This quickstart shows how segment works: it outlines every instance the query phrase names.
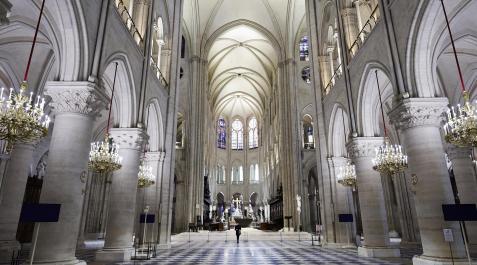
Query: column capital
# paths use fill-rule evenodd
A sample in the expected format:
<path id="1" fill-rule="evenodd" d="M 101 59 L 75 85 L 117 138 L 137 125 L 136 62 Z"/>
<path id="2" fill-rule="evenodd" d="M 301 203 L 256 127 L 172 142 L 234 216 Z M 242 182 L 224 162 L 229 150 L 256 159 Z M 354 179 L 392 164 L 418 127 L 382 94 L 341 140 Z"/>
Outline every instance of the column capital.
<path id="1" fill-rule="evenodd" d="M 206 64 L 208 62 L 207 59 L 202 58 L 199 56 L 195 55 L 191 57 L 190 60 L 191 63 L 195 63 L 194 62 Z"/>
<path id="2" fill-rule="evenodd" d="M 163 162 L 165 157 L 165 152 L 161 151 L 156 151 L 154 152 L 146 152 L 146 159 L 149 161 L 154 161 Z"/>
<path id="3" fill-rule="evenodd" d="M 344 157 L 331 157 L 330 159 L 331 161 L 333 166 L 336 167 L 341 167 L 346 165 L 348 161 L 348 158 Z"/>
<path id="4" fill-rule="evenodd" d="M 287 59 L 286 59 L 278 63 L 278 67 L 284 67 L 285 65 L 290 64 L 295 65 L 296 63 L 295 59 L 293 58 L 289 58 Z"/>
<path id="5" fill-rule="evenodd" d="M 451 144 L 447 145 L 447 153 L 448 157 L 451 161 L 455 159 L 469 159 L 470 162 L 470 160 L 472 152 L 472 147 L 458 147 L 454 145 L 449 145 Z"/>
<path id="6" fill-rule="evenodd" d="M 356 10 L 357 9 L 349 7 L 351 8 L 343 8 L 341 12 L 342 17 L 355 16 L 357 16 L 356 11 Z"/>
<path id="7" fill-rule="evenodd" d="M 351 158 L 354 159 L 364 157 L 374 157 L 376 153 L 376 148 L 384 144 L 384 137 L 355 137 L 351 139 L 351 140 L 347 145 L 347 149 Z"/>
<path id="8" fill-rule="evenodd" d="M 423 126 L 440 127 L 445 118 L 445 111 L 447 110 L 448 102 L 448 98 L 408 98 L 401 101 L 397 105 L 389 114 L 391 123 L 396 126 L 397 129 L 402 130 Z"/>
<path id="9" fill-rule="evenodd" d="M 144 129 L 140 128 L 114 128 L 110 130 L 110 135 L 114 140 L 114 142 L 118 145 L 119 149 L 130 149 L 141 150 L 144 144 L 148 139 L 147 134 Z"/>
<path id="10" fill-rule="evenodd" d="M 45 95 L 52 99 L 49 105 L 52 107 L 55 114 L 62 113 L 75 113 L 94 116 L 98 115 L 100 111 L 106 108 L 107 104 L 107 97 L 104 93 L 100 92 L 95 83 L 84 81 L 69 82 L 65 81 L 51 81 L 46 83 L 45 88 Z"/>

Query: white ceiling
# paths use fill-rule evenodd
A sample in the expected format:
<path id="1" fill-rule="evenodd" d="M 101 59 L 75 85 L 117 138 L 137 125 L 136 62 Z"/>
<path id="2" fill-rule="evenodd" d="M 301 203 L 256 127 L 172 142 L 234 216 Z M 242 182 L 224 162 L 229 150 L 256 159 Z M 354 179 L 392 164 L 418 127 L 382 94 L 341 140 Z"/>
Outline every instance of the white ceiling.
<path id="1" fill-rule="evenodd" d="M 190 51 L 191 55 L 206 56 L 209 64 L 209 92 L 211 96 L 211 103 L 215 113 L 227 116 L 231 118 L 238 116 L 247 117 L 252 115 L 261 116 L 270 97 L 272 88 L 273 80 L 279 60 L 293 55 L 297 32 L 304 22 L 305 10 L 305 0 L 186 0 L 184 7 L 184 28 L 190 39 L 191 44 Z M 234 26 L 223 30 L 226 25 L 234 22 Z"/>

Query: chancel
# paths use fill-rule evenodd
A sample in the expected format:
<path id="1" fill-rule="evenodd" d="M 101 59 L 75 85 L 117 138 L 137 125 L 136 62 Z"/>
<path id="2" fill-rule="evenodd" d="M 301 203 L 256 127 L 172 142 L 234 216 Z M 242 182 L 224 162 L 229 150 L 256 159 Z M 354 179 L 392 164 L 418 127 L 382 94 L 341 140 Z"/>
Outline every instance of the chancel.
<path id="1" fill-rule="evenodd" d="M 83 264 L 383 264 L 446 265 L 477 264 L 477 163 L 475 158 L 477 141 L 477 0 L 114 0 L 0 0 L 0 264 L 76 265 Z"/>

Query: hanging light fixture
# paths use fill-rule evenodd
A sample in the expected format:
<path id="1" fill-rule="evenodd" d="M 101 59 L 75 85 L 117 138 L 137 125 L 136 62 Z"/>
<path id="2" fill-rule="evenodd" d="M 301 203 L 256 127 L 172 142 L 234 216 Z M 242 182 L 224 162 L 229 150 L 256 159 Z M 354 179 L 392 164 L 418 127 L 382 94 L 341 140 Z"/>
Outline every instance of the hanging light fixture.
<path id="1" fill-rule="evenodd" d="M 152 172 L 152 166 L 149 165 L 145 155 L 144 155 L 143 159 L 142 159 L 139 167 L 138 180 L 138 188 L 146 188 L 151 186 L 156 183 L 155 182 L 155 176 Z"/>
<path id="2" fill-rule="evenodd" d="M 9 153 L 12 149 L 14 144 L 18 142 L 25 143 L 32 142 L 46 136 L 48 132 L 50 118 L 44 113 L 45 99 L 39 96 L 35 99 L 32 92 L 27 96 L 26 91 L 28 88 L 28 76 L 34 50 L 38 34 L 45 3 L 45 0 L 43 0 L 40 11 L 27 65 L 22 83 L 18 92 L 14 89 L 10 88 L 8 97 L 4 98 L 5 88 L 1 88 L 0 97 L 0 139 L 7 141 L 6 150 Z"/>
<path id="3" fill-rule="evenodd" d="M 446 141 L 457 146 L 463 147 L 466 146 L 477 146 L 477 102 L 470 102 L 469 94 L 466 90 L 462 73 L 456 50 L 453 36 L 443 0 L 441 0 L 441 5 L 445 16 L 446 24 L 449 34 L 458 72 L 460 84 L 464 101 L 463 105 L 458 104 L 449 108 L 447 112 L 447 121 L 444 126 L 445 137 Z"/>
<path id="4" fill-rule="evenodd" d="M 346 158 L 346 165 L 339 168 L 339 172 L 337 176 L 337 182 L 342 185 L 346 187 L 350 187 L 354 189 L 357 183 L 357 178 L 355 166 L 349 158 Z M 346 142 L 346 134 L 344 117 L 344 113 L 342 113 L 343 128 L 344 142 L 345 144 Z"/>
<path id="5" fill-rule="evenodd" d="M 384 129 L 384 133 L 385 143 L 381 146 L 376 149 L 376 157 L 372 160 L 373 164 L 373 169 L 383 174 L 390 175 L 401 172 L 408 166 L 408 160 L 407 156 L 403 153 L 401 145 L 394 144 L 396 145 L 391 144 L 389 138 L 387 134 L 387 130 L 385 120 L 380 88 L 379 83 L 378 74 L 377 69 L 375 72 L 378 90 L 382 119 Z"/>
<path id="6" fill-rule="evenodd" d="M 337 182 L 342 185 L 346 187 L 350 187 L 354 188 L 356 186 L 357 182 L 357 178 L 355 166 L 356 165 L 352 164 L 350 159 L 348 159 L 347 158 L 346 165 L 339 168 L 339 173 L 337 176 Z"/>
<path id="7" fill-rule="evenodd" d="M 116 143 L 114 143 L 113 139 L 109 137 L 110 119 L 111 121 L 112 103 L 113 99 L 115 90 L 115 85 L 118 66 L 118 63 L 116 63 L 115 68 L 115 72 L 113 82 L 112 93 L 109 106 L 108 122 L 107 125 L 105 138 L 103 141 L 91 143 L 91 149 L 89 155 L 89 161 L 88 166 L 91 171 L 98 173 L 103 174 L 112 172 L 120 169 L 122 165 L 121 166 L 122 159 L 119 155 L 118 151 L 118 147 Z"/>

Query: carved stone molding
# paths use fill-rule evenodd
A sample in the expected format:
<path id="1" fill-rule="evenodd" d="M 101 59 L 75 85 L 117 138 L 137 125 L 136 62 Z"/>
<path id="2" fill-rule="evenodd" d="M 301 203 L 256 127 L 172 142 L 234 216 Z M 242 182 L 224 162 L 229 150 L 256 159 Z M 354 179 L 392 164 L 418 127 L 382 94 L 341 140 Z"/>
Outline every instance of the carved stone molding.
<path id="1" fill-rule="evenodd" d="M 146 159 L 149 161 L 156 161 L 163 162 L 165 157 L 165 152 L 157 151 L 159 152 L 147 152 L 146 155 Z"/>
<path id="2" fill-rule="evenodd" d="M 143 129 L 139 128 L 114 128 L 110 130 L 110 135 L 114 140 L 114 142 L 118 145 L 119 149 L 130 149 L 141 150 L 144 144 L 148 139 L 147 133 Z"/>
<path id="3" fill-rule="evenodd" d="M 447 153 L 448 157 L 451 161 L 455 159 L 469 159 L 469 162 L 472 152 L 472 147 L 457 147 L 453 145 L 448 145 L 447 148 Z"/>
<path id="4" fill-rule="evenodd" d="M 351 139 L 351 140 L 347 145 L 347 149 L 351 159 L 359 158 L 364 157 L 374 157 L 376 153 L 376 148 L 384 144 L 384 138 L 382 137 L 356 137 Z"/>
<path id="5" fill-rule="evenodd" d="M 4 25 L 9 23 L 8 17 L 9 17 L 12 5 L 9 1 L 5 0 L 0 0 L 0 26 Z"/>
<path id="6" fill-rule="evenodd" d="M 445 119 L 445 111 L 447 110 L 448 102 L 447 98 L 410 98 L 408 99 L 404 99 L 389 113 L 390 121 L 397 129 L 404 130 L 415 127 L 424 126 L 429 126 L 440 127 Z"/>
<path id="7" fill-rule="evenodd" d="M 76 113 L 95 116 L 102 110 L 106 108 L 108 102 L 107 100 L 107 96 L 100 92 L 95 84 L 91 82 L 62 82 L 54 81 L 52 82 L 48 82 L 45 87 L 45 95 L 51 98 L 49 105 L 53 110 L 54 113 Z"/>
<path id="8" fill-rule="evenodd" d="M 344 157 L 331 157 L 330 159 L 332 164 L 335 168 L 345 166 L 347 164 L 348 158 Z"/>

